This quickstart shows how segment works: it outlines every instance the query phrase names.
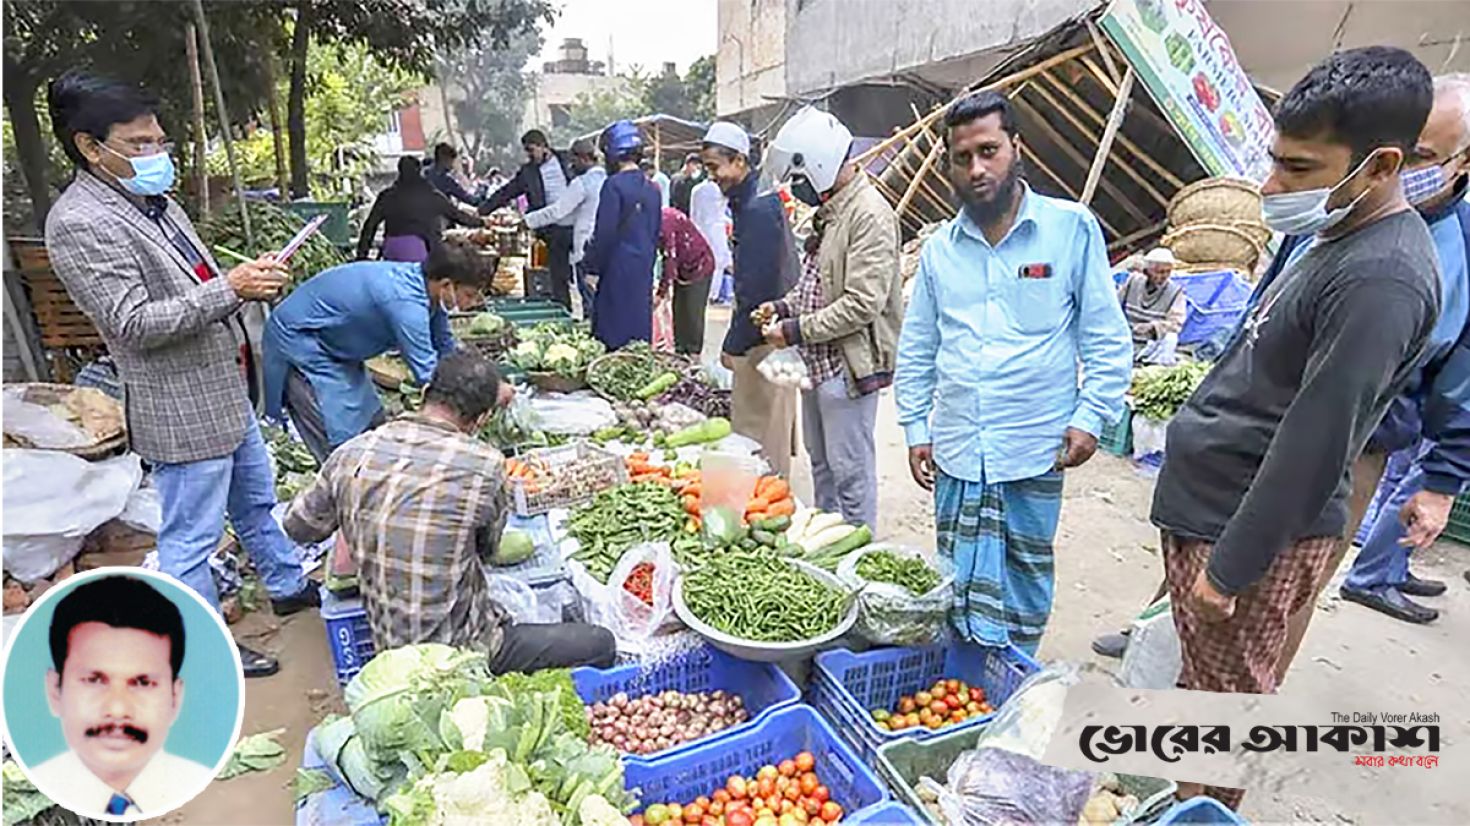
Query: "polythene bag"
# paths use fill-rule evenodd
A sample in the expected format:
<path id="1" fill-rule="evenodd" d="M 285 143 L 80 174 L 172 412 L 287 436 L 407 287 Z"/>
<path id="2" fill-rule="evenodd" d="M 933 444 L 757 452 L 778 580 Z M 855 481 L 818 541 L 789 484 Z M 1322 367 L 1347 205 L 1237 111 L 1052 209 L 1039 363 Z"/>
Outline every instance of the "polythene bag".
<path id="1" fill-rule="evenodd" d="M 940 806 L 951 826 L 999 826 L 1003 824 L 1076 823 L 1093 787 L 1094 773 L 1055 768 L 1040 761 L 1060 721 L 1068 688 L 1080 681 L 1077 665 L 1056 662 L 1028 678 L 1003 705 L 994 719 L 979 735 L 975 750 L 962 753 L 949 768 L 946 787 L 937 790 Z"/>
<path id="2" fill-rule="evenodd" d="M 48 407 L 25 401 L 19 392 L 8 390 L 3 395 L 4 433 L 20 439 L 25 443 L 38 449 L 55 449 L 85 447 L 96 441 L 90 433 L 56 414 Z"/>
<path id="3" fill-rule="evenodd" d="M 1148 608 L 1134 620 L 1118 677 L 1127 688 L 1171 689 L 1176 687 L 1182 664 L 1182 653 L 1169 598 L 1167 595 Z"/>
<path id="4" fill-rule="evenodd" d="M 719 539 L 729 541 L 739 532 L 745 510 L 752 497 L 759 478 L 758 469 L 750 454 L 705 451 L 700 461 L 702 490 L 700 501 L 700 513 L 705 532 Z"/>
<path id="5" fill-rule="evenodd" d="M 640 654 L 647 639 L 655 634 L 672 614 L 672 591 L 677 568 L 668 542 L 638 544 L 625 552 L 611 573 L 606 584 L 597 582 L 576 559 L 568 559 L 567 564 L 572 576 L 573 585 L 582 597 L 586 622 L 606 628 L 614 634 L 620 652 Z M 634 568 L 642 562 L 651 562 L 654 567 L 652 587 L 653 605 L 646 604 L 623 587 Z"/>
<path id="6" fill-rule="evenodd" d="M 490 573 L 487 568 L 486 572 L 490 598 L 506 610 L 515 624 L 538 623 L 556 623 L 561 621 L 560 607 L 544 604 L 529 585 L 515 576 Z"/>
<path id="7" fill-rule="evenodd" d="M 78 553 L 86 536 L 101 525 L 123 513 L 132 494 L 140 486 L 143 474 L 139 457 L 131 453 L 94 463 L 64 452 L 10 448 L 3 451 L 4 567 L 9 575 L 27 584 L 49 576 Z"/>
<path id="8" fill-rule="evenodd" d="M 921 646 L 939 641 L 945 633 L 947 616 L 953 604 L 953 583 L 952 562 L 942 557 L 928 559 L 917 549 L 879 543 L 864 547 L 847 555 L 838 564 L 836 574 L 842 582 L 857 593 L 859 612 L 853 631 L 867 642 L 878 645 Z M 939 572 L 942 578 L 938 585 L 923 595 L 915 595 L 903 587 L 889 583 L 868 581 L 857 574 L 857 565 L 863 556 L 876 550 L 888 550 L 896 555 L 922 559 Z"/>
<path id="9" fill-rule="evenodd" d="M 757 369 L 766 380 L 783 387 L 794 387 L 809 388 L 811 384 L 810 375 L 806 365 L 795 347 L 787 347 L 772 352 L 758 363 Z"/>
<path id="10" fill-rule="evenodd" d="M 1149 455 L 1164 453 L 1166 448 L 1166 433 L 1169 421 L 1150 419 L 1136 414 L 1132 419 L 1133 457 L 1137 460 Z"/>
<path id="11" fill-rule="evenodd" d="M 531 398 L 530 405 L 542 431 L 549 433 L 572 436 L 587 435 L 617 423 L 617 417 L 611 405 L 606 400 L 586 391 L 571 394 L 537 393 Z"/>

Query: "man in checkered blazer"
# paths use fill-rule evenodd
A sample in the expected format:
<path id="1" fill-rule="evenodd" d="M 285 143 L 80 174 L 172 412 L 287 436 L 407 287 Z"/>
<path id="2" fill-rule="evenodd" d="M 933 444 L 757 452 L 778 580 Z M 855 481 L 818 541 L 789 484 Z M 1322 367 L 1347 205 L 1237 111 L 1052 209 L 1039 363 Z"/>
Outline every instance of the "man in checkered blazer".
<path id="1" fill-rule="evenodd" d="M 287 269 L 266 256 L 222 274 L 182 209 L 164 194 L 174 182 L 170 147 L 156 117 L 156 101 L 136 87 L 72 71 L 50 84 L 48 102 L 56 138 L 76 167 L 75 177 L 49 213 L 44 234 L 52 266 L 73 299 L 98 328 L 121 373 L 131 448 L 153 465 L 153 482 L 162 497 L 163 518 L 157 544 L 161 566 L 218 608 L 219 598 L 208 561 L 221 541 L 226 513 L 270 592 L 277 615 L 320 604 L 316 590 L 308 585 L 293 547 L 270 514 L 276 501 L 269 457 L 248 398 L 236 333 L 245 333 L 240 314 L 246 303 L 274 298 L 288 279 Z M 240 647 L 247 676 L 263 676 L 279 670 L 274 658 Z"/>

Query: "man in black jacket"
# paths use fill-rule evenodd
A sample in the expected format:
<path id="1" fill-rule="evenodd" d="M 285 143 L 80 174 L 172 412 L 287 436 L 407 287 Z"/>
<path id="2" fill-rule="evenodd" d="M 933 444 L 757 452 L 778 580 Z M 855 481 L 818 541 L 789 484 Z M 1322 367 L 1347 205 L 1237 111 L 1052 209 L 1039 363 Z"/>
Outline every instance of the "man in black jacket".
<path id="1" fill-rule="evenodd" d="M 480 212 L 487 215 L 524 194 L 530 210 L 537 210 L 557 201 L 574 175 L 565 154 L 551 148 L 544 133 L 535 128 L 523 134 L 521 143 L 528 159 L 509 182 L 488 196 L 480 206 Z M 572 247 L 574 218 L 569 215 L 556 223 L 538 230 L 536 235 L 547 242 L 553 294 L 558 302 L 571 309 L 571 271 L 570 256 Z"/>
<path id="2" fill-rule="evenodd" d="M 686 155 L 683 168 L 673 177 L 670 198 L 670 205 L 687 216 L 690 216 L 692 190 L 704 179 L 700 154 L 693 152 Z"/>

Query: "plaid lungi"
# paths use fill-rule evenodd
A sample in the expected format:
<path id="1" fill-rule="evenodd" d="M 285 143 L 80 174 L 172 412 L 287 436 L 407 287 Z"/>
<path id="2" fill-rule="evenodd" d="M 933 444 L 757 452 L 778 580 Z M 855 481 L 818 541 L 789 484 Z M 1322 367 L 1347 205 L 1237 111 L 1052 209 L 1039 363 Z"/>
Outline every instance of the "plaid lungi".
<path id="1" fill-rule="evenodd" d="M 1300 540 L 1276 556 L 1260 580 L 1237 594 L 1233 616 L 1221 622 L 1206 621 L 1196 612 L 1191 595 L 1196 579 L 1208 563 L 1214 544 L 1199 540 L 1183 539 L 1163 531 L 1162 545 L 1171 605 L 1181 649 L 1180 686 L 1187 689 L 1231 693 L 1272 694 L 1277 690 L 1277 668 L 1285 646 L 1289 617 L 1316 598 L 1316 584 L 1333 556 L 1338 537 L 1319 537 Z M 1206 786 L 1206 793 L 1235 808 L 1245 790 Z"/>
<path id="2" fill-rule="evenodd" d="M 1028 479 L 992 484 L 957 479 L 938 472 L 935 489 L 938 552 L 955 564 L 954 597 L 951 621 L 959 635 L 972 642 L 993 646 L 1013 644 L 1031 655 L 1036 651 L 1049 618 L 1054 592 L 1053 544 L 1061 507 L 1063 476 L 1059 470 Z"/>

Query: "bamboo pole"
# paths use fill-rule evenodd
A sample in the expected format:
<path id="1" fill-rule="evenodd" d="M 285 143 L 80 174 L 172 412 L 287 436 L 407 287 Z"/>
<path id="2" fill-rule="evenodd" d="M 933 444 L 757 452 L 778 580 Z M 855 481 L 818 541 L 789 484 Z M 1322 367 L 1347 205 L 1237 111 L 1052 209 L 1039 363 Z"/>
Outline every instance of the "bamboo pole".
<path id="1" fill-rule="evenodd" d="M 915 192 L 917 183 L 932 167 L 943 145 L 935 142 L 927 154 L 916 175 L 910 183 L 895 209 L 897 213 L 901 214 L 905 211 Z"/>
<path id="2" fill-rule="evenodd" d="M 198 191 L 198 201 L 201 215 L 207 215 L 210 211 L 207 162 L 206 154 L 207 150 L 203 89 L 200 67 L 196 28 L 193 23 L 186 23 L 185 34 L 186 59 L 189 71 L 192 96 L 192 124 L 195 135 L 194 148 L 196 184 Z"/>
<path id="3" fill-rule="evenodd" d="M 208 67 L 221 126 L 224 144 L 238 204 L 241 213 L 243 229 L 247 244 L 254 251 L 254 237 L 235 154 L 226 105 L 217 67 L 212 50 L 207 21 L 201 0 L 193 0 L 193 6 L 199 29 L 203 55 Z"/>
<path id="4" fill-rule="evenodd" d="M 1122 83 L 1117 66 L 1113 61 L 1111 53 L 1094 21 L 1089 19 L 1086 24 L 1092 39 L 1097 48 L 1098 53 L 1107 69 L 1108 77 L 1117 84 Z"/>
<path id="5" fill-rule="evenodd" d="M 1182 188 L 1185 184 L 1177 176 L 1155 161 L 1134 142 L 1125 135 L 1120 135 L 1118 142 L 1132 153 L 1152 171 L 1165 181 L 1177 188 Z M 1098 125 L 1105 124 L 1105 119 L 1074 91 L 1068 88 L 1055 75 L 1044 75 L 1054 87 L 1072 103 Z M 1068 108 L 1057 102 L 1055 98 L 1050 98 L 1051 102 L 1076 125 L 1078 123 Z M 1045 87 L 1038 85 L 1037 89 L 1046 95 Z M 1149 193 L 1157 197 L 1163 197 L 1154 190 Z"/>
<path id="6" fill-rule="evenodd" d="M 1074 200 L 1079 200 L 1079 193 L 1074 187 L 1070 186 L 1064 178 L 1057 173 L 1035 152 L 1023 142 L 1021 143 L 1022 155 L 1029 163 L 1034 165 L 1043 172 Z M 1108 233 L 1115 237 L 1119 236 L 1120 232 L 1101 214 L 1094 212 L 1099 222 Z"/>
<path id="7" fill-rule="evenodd" d="M 1121 170 L 1152 198 L 1161 205 L 1167 205 L 1168 199 L 1145 177 L 1130 163 L 1120 155 L 1115 160 Z M 1032 88 L 1052 107 L 1061 112 L 1068 122 L 1086 134 L 1092 134 L 1090 130 L 1061 102 L 1042 84 L 1035 84 Z M 1086 106 L 1087 105 L 1073 94 L 1068 94 L 1068 98 L 1076 105 Z M 1118 136 L 1118 144 L 1125 145 L 1132 142 L 1121 132 Z M 1105 127 L 1106 123 L 1100 119 L 1099 123 Z M 1066 95 L 1071 90 L 1063 90 Z"/>
<path id="8" fill-rule="evenodd" d="M 1162 220 L 1152 225 L 1143 228 L 1111 242 L 1108 246 L 1108 252 L 1129 246 L 1137 241 L 1162 231 L 1167 225 L 1167 220 Z"/>
<path id="9" fill-rule="evenodd" d="M 1089 204 L 1101 178 L 1103 170 L 1128 107 L 1130 100 L 1135 74 L 1131 66 L 1126 71 L 1120 84 L 1120 90 L 1110 114 L 1082 192 L 1081 203 Z"/>
<path id="10" fill-rule="evenodd" d="M 1035 121 L 1045 135 L 1049 138 L 1082 170 L 1090 169 L 1090 161 L 1049 123 L 1035 107 L 1023 97 L 1016 97 L 1018 108 L 1025 112 Z M 1146 222 L 1150 219 L 1110 182 L 1102 178 L 1099 185 L 1132 217 L 1141 224 Z"/>

